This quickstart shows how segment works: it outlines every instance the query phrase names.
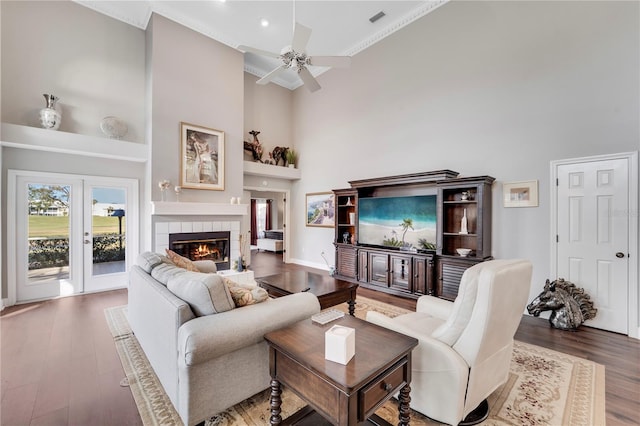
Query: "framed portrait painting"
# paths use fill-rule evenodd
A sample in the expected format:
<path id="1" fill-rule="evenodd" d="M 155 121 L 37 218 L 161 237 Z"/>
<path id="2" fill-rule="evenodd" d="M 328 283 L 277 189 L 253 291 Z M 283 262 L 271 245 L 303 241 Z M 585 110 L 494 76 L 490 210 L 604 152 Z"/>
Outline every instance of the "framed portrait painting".
<path id="1" fill-rule="evenodd" d="M 503 199 L 504 207 L 534 207 L 538 206 L 538 180 L 532 180 L 530 181 L 512 182 L 503 184 Z"/>
<path id="2" fill-rule="evenodd" d="M 181 127 L 181 142 L 180 147 L 181 151 L 180 170 L 180 186 L 186 188 L 212 190 L 224 190 L 224 161 L 225 133 L 221 131 L 204 127 L 182 122 Z"/>
<path id="3" fill-rule="evenodd" d="M 315 227 L 324 227 L 333 228 L 335 224 L 335 198 L 333 192 L 321 192 L 317 193 L 306 193 L 306 226 Z"/>

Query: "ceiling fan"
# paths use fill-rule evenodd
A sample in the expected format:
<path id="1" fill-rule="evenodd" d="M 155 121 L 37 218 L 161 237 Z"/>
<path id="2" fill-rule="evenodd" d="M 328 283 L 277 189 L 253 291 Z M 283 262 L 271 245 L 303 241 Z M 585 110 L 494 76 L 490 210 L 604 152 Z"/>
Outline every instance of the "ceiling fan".
<path id="1" fill-rule="evenodd" d="M 307 44 L 310 38 L 312 30 L 296 22 L 294 27 L 294 31 L 291 46 L 286 46 L 282 49 L 280 54 L 275 53 L 242 45 L 237 48 L 245 52 L 249 52 L 281 60 L 284 63 L 257 81 L 257 84 L 265 85 L 290 68 L 296 69 L 301 79 L 305 86 L 310 92 L 314 92 L 322 88 L 307 67 L 312 66 L 337 67 L 349 67 L 351 62 L 351 57 L 345 56 L 308 56 L 305 50 Z"/>

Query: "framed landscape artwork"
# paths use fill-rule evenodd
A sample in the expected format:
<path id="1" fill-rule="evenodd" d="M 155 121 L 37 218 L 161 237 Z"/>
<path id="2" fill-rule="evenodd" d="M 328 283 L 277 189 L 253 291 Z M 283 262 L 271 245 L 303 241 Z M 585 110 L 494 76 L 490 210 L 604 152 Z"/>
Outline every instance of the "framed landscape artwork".
<path id="1" fill-rule="evenodd" d="M 223 131 L 208 128 L 182 122 L 181 126 L 180 187 L 185 188 L 215 190 L 224 190 L 224 157 L 225 135 Z"/>
<path id="2" fill-rule="evenodd" d="M 333 192 L 321 192 L 317 193 L 310 193 L 306 194 L 306 226 L 315 227 L 324 227 L 333 228 L 335 224 L 335 198 Z"/>
<path id="3" fill-rule="evenodd" d="M 538 180 L 533 180 L 531 181 L 527 181 L 504 183 L 503 186 L 503 197 L 504 207 L 534 207 L 538 206 Z"/>

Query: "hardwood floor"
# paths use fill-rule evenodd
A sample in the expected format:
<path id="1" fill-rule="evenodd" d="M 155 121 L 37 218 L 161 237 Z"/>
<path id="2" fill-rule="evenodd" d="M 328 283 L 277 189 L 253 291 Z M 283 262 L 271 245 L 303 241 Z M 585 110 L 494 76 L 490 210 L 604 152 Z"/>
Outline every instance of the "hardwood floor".
<path id="1" fill-rule="evenodd" d="M 127 304 L 126 289 L 65 298 L 6 308 L 0 315 L 0 344 L 1 403 L 0 426 L 39 425 L 142 425 L 130 389 L 118 385 L 124 374 L 104 317 L 104 308 Z M 606 404 L 608 425 L 640 425 L 640 341 L 617 334 L 584 327 L 576 332 L 565 332 L 551 328 L 546 320 L 524 316 L 516 336 L 519 340 L 595 361 L 606 366 Z M 314 270 L 307 267 L 281 263 L 281 255 L 268 252 L 253 253 L 251 267 L 258 277 L 296 269 Z M 415 301 L 360 288 L 357 294 L 409 309 L 415 309 Z"/>

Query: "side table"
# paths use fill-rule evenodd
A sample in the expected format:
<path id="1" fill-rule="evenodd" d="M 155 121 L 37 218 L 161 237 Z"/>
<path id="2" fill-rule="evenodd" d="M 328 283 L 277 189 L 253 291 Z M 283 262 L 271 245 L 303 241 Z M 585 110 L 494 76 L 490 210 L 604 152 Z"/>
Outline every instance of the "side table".
<path id="1" fill-rule="evenodd" d="M 346 316 L 322 326 L 308 319 L 265 335 L 270 348 L 271 398 L 271 425 L 292 424 L 319 424 L 324 419 L 335 425 L 356 425 L 373 418 L 373 424 L 384 425 L 388 423 L 374 413 L 399 390 L 399 425 L 410 425 L 410 409 L 411 351 L 418 344 L 418 340 L 350 316 Z M 355 329 L 356 353 L 347 365 L 325 360 L 324 341 L 325 331 L 337 324 Z M 281 384 L 286 386 L 310 405 L 283 421 L 281 417 Z"/>

